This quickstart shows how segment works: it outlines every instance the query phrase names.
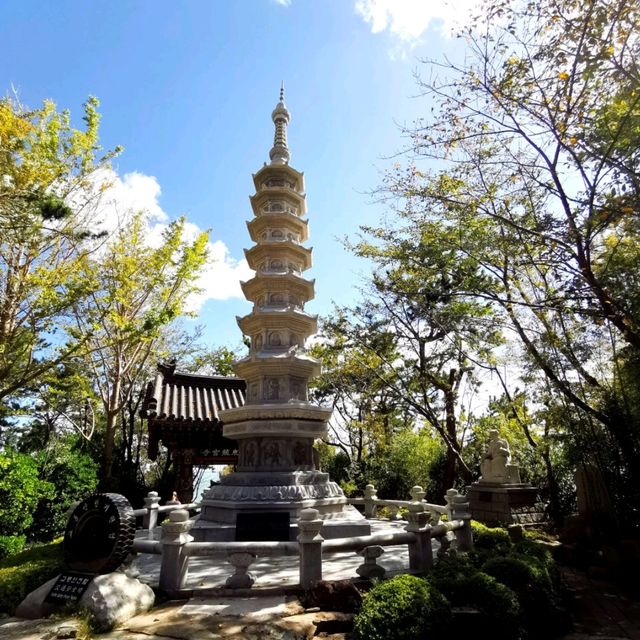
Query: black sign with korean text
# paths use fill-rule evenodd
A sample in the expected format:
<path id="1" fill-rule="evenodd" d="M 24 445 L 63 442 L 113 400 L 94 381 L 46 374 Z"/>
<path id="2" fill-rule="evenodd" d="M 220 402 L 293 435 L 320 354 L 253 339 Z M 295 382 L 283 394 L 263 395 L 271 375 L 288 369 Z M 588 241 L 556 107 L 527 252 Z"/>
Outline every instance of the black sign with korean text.
<path id="1" fill-rule="evenodd" d="M 60 575 L 43 601 L 54 604 L 62 604 L 77 603 L 85 592 L 95 575 L 75 572 L 65 572 Z"/>

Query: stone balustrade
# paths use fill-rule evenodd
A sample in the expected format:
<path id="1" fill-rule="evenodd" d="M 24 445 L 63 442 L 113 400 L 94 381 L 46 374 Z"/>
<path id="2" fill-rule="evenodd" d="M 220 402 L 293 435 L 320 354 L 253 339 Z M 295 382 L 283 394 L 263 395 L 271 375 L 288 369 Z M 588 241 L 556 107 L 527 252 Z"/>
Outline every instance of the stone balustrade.
<path id="1" fill-rule="evenodd" d="M 438 557 L 453 550 L 464 553 L 473 549 L 470 521 L 469 505 L 465 496 L 452 489 L 447 492 L 446 506 L 424 503 L 424 492 L 421 487 L 414 487 L 411 492 L 413 500 L 405 501 L 378 500 L 374 486 L 368 485 L 364 498 L 354 499 L 351 503 L 363 505 L 369 518 L 374 517 L 376 506 L 406 507 L 406 523 L 405 531 L 396 531 L 346 538 L 324 539 L 320 534 L 323 522 L 318 511 L 312 508 L 301 510 L 298 526 L 299 534 L 296 541 L 270 542 L 194 542 L 189 532 L 193 524 L 187 509 L 195 505 L 172 505 L 168 508 L 158 506 L 157 495 L 150 494 L 145 501 L 145 508 L 136 511 L 136 515 L 142 516 L 148 538 L 139 537 L 134 541 L 133 552 L 161 554 L 160 588 L 170 594 L 175 595 L 186 589 L 190 557 L 207 556 L 226 559 L 233 571 L 224 585 L 230 589 L 248 589 L 254 585 L 255 579 L 250 570 L 251 566 L 259 557 L 280 556 L 299 556 L 299 586 L 306 590 L 322 579 L 322 557 L 334 553 L 355 552 L 363 557 L 363 562 L 355 572 L 363 578 L 382 578 L 386 571 L 378 562 L 383 555 L 387 546 L 407 545 L 409 554 L 409 572 L 420 575 L 426 574 L 435 562 L 432 540 L 439 540 Z M 161 525 L 161 540 L 154 540 L 150 525 L 157 521 L 157 513 L 163 510 L 169 512 L 169 519 Z M 447 515 L 446 520 L 442 522 L 441 515 Z"/>
<path id="2" fill-rule="evenodd" d="M 388 500 L 378 498 L 376 488 L 371 484 L 366 484 L 363 498 L 348 498 L 349 505 L 364 506 L 364 514 L 367 519 L 376 518 L 378 507 L 386 507 L 389 512 L 388 520 L 392 521 L 400 519 L 399 513 L 400 509 L 404 509 L 408 511 L 411 504 L 417 501 L 422 503 L 426 511 L 430 514 L 431 522 L 437 524 L 440 520 L 440 516 L 445 515 L 449 518 L 450 514 L 449 497 L 458 493 L 455 489 L 450 489 L 447 493 L 447 505 L 439 505 L 428 503 L 424 500 L 425 493 L 421 486 L 416 485 L 411 490 L 411 500 Z"/>

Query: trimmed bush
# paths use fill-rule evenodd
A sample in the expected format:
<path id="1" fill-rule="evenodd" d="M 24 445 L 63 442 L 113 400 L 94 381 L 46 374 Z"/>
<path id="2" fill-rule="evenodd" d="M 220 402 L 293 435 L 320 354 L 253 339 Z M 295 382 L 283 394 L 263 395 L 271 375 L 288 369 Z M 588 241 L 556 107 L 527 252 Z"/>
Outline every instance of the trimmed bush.
<path id="1" fill-rule="evenodd" d="M 445 631 L 446 625 L 450 622 L 451 612 L 448 602 L 438 590 L 426 581 L 411 575 L 402 575 L 379 583 L 365 596 L 361 610 L 354 620 L 354 640 L 408 640 L 427 639 Z"/>
<path id="2" fill-rule="evenodd" d="M 34 547 L 0 561 L 0 612 L 12 613 L 25 596 L 45 582 L 61 572 L 63 563 L 62 546 L 62 540 L 51 544 Z"/>
<path id="3" fill-rule="evenodd" d="M 560 634 L 566 630 L 568 622 L 565 614 L 559 606 L 559 595 L 556 585 L 545 565 L 542 561 L 532 555 L 513 553 L 506 557 L 494 557 L 485 562 L 481 569 L 511 589 L 517 594 L 522 610 L 522 622 L 531 637 L 545 638 Z"/>
<path id="4" fill-rule="evenodd" d="M 511 589 L 485 573 L 478 571 L 468 559 L 462 556 L 453 555 L 440 559 L 428 577 L 428 581 L 432 584 L 449 600 L 452 605 L 462 607 L 471 606 L 479 610 L 483 617 L 486 630 L 490 628 L 492 637 L 502 640 L 513 640 L 520 637 L 520 626 L 519 622 L 520 608 L 517 596 Z"/>
<path id="5" fill-rule="evenodd" d="M 474 543 L 475 548 L 479 551 L 506 551 L 510 549 L 512 545 L 508 532 L 501 527 L 491 528 L 479 522 L 472 520 L 471 525 Z"/>

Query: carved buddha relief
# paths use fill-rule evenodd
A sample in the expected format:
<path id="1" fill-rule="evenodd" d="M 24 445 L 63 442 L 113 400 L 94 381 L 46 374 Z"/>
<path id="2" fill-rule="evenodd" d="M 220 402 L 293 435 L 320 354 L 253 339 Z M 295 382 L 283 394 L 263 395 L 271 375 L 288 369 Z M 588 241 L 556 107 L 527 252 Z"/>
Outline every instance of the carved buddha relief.
<path id="1" fill-rule="evenodd" d="M 276 331 L 272 331 L 274 332 L 270 332 L 268 338 L 268 342 L 269 346 L 281 346 L 282 344 L 282 338 L 280 332 Z"/>
<path id="2" fill-rule="evenodd" d="M 293 443 L 292 450 L 292 458 L 294 466 L 306 466 L 311 464 L 309 453 L 309 448 L 305 442 L 301 440 L 297 440 Z"/>
<path id="3" fill-rule="evenodd" d="M 279 378 L 275 377 L 275 378 L 266 378 L 265 399 L 268 400 L 279 400 L 280 396 L 280 382 Z"/>
<path id="4" fill-rule="evenodd" d="M 248 441 L 244 443 L 243 450 L 243 466 L 248 466 L 250 467 L 255 466 L 256 462 L 257 454 L 257 444 L 253 441 Z"/>
<path id="5" fill-rule="evenodd" d="M 279 441 L 270 441 L 264 444 L 263 451 L 263 460 L 265 464 L 275 466 L 281 464 L 283 460 L 281 444 Z"/>

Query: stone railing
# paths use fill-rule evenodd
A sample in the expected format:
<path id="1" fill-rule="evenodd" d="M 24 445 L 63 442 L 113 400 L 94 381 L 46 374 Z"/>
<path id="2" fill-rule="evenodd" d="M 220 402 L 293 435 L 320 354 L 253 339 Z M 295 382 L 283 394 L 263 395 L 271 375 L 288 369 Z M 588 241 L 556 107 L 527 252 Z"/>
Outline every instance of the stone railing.
<path id="1" fill-rule="evenodd" d="M 298 523 L 299 534 L 296 541 L 270 542 L 194 542 L 189 532 L 194 523 L 189 517 L 189 512 L 181 504 L 170 510 L 169 519 L 161 525 L 161 540 L 139 538 L 134 541 L 133 550 L 139 553 L 162 554 L 159 587 L 169 594 L 178 594 L 186 588 L 190 557 L 206 556 L 223 558 L 233 566 L 234 573 L 227 578 L 225 586 L 230 589 L 249 589 L 256 580 L 249 570 L 258 557 L 299 556 L 299 586 L 306 590 L 322 579 L 324 555 L 353 551 L 363 557 L 363 562 L 355 571 L 362 578 L 382 578 L 386 571 L 377 561 L 384 553 L 387 546 L 407 545 L 409 557 L 409 572 L 421 575 L 427 573 L 434 563 L 433 539 L 440 542 L 438 554 L 445 554 L 451 549 L 460 552 L 470 551 L 473 547 L 470 523 L 471 518 L 466 497 L 451 489 L 447 493 L 447 506 L 427 505 L 421 500 L 400 501 L 408 510 L 406 516 L 407 524 L 404 531 L 394 531 L 350 538 L 324 539 L 320 533 L 323 522 L 318 511 L 312 508 L 302 510 Z M 422 488 L 415 487 L 411 497 L 419 497 Z M 445 512 L 448 520 L 443 522 L 439 516 Z M 438 514 L 434 524 L 433 512 Z"/>
<path id="2" fill-rule="evenodd" d="M 185 510 L 198 512 L 201 506 L 200 503 L 165 505 L 160 506 L 160 498 L 157 492 L 151 490 L 144 499 L 145 506 L 133 511 L 135 516 L 142 519 L 142 530 L 147 532 L 148 539 L 152 540 L 154 537 L 154 532 L 159 522 L 159 514 L 164 513 L 170 513 L 177 510 Z"/>
<path id="3" fill-rule="evenodd" d="M 449 518 L 451 514 L 451 506 L 454 496 L 459 495 L 455 489 L 449 489 L 446 494 L 445 499 L 447 504 L 445 506 L 425 502 L 424 497 L 426 494 L 422 487 L 418 485 L 414 486 L 410 491 L 411 499 L 406 501 L 400 500 L 388 500 L 378 498 L 376 488 L 371 484 L 366 484 L 363 498 L 352 498 L 348 499 L 349 504 L 364 506 L 364 514 L 367 519 L 376 518 L 378 507 L 386 507 L 389 511 L 388 519 L 392 521 L 402 519 L 399 514 L 400 509 L 408 510 L 410 505 L 415 502 L 420 502 L 431 517 L 431 524 L 439 523 L 443 514 Z"/>

